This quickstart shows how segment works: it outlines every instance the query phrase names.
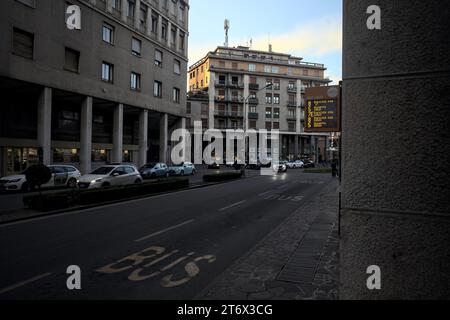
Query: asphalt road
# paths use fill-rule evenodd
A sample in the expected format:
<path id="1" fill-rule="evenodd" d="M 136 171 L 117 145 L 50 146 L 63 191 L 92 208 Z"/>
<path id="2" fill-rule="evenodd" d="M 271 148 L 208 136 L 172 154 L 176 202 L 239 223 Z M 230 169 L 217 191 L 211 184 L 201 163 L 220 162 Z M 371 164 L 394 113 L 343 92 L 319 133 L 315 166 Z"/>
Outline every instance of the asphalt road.
<path id="1" fill-rule="evenodd" d="M 304 174 L 298 170 L 273 177 L 260 176 L 205 188 L 190 190 L 102 207 L 10 224 L 0 226 L 0 299 L 162 299 L 192 299 L 236 260 L 248 252 L 291 214 L 322 189 L 331 178 L 327 175 Z M 81 290 L 68 290 L 66 282 L 69 275 L 65 272 L 70 264 L 81 267 Z"/>

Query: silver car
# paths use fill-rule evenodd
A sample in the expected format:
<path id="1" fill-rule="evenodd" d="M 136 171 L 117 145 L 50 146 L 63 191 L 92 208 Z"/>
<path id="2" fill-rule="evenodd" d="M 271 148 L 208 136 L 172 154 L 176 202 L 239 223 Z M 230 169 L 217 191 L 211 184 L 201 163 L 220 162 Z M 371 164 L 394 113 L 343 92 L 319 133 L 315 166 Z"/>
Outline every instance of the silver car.
<path id="1" fill-rule="evenodd" d="M 113 186 L 121 186 L 126 185 L 137 184 L 142 183 L 143 179 L 138 171 L 134 166 L 128 165 L 110 165 L 101 167 L 93 171 L 89 174 L 83 176 L 79 178 L 78 183 L 78 187 L 81 189 L 90 189 L 103 188 Z"/>

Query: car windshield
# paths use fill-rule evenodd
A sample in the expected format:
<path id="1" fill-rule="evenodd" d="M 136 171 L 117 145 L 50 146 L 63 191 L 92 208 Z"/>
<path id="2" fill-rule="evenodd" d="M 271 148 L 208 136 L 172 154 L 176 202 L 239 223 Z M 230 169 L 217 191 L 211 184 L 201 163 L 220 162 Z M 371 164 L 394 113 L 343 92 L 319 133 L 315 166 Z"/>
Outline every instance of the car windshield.
<path id="1" fill-rule="evenodd" d="M 149 164 L 148 164 L 144 166 L 143 165 L 143 169 L 150 169 L 154 168 L 157 164 L 158 163 L 151 163 Z"/>
<path id="2" fill-rule="evenodd" d="M 97 169 L 90 173 L 93 175 L 106 175 L 110 173 L 114 168 L 112 167 L 101 167 Z"/>

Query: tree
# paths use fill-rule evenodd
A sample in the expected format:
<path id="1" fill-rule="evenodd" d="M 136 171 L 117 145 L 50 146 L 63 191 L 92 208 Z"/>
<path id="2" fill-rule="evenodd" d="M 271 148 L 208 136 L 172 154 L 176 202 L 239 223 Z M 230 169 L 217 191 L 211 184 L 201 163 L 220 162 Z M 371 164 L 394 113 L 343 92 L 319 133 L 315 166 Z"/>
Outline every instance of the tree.
<path id="1" fill-rule="evenodd" d="M 41 195 L 41 186 L 46 183 L 49 182 L 52 177 L 52 173 L 48 167 L 42 164 L 37 164 L 39 165 L 34 165 L 27 168 L 25 172 L 26 180 L 30 188 L 38 187 L 39 193 L 40 197 Z"/>

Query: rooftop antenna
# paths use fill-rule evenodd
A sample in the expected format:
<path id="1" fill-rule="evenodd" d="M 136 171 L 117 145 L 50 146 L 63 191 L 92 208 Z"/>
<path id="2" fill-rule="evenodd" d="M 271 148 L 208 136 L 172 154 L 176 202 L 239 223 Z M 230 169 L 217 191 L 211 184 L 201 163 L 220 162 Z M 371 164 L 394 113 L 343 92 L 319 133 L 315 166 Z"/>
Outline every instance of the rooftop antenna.
<path id="1" fill-rule="evenodd" d="M 227 47 L 229 46 L 229 41 L 228 34 L 230 27 L 230 20 L 226 19 L 225 19 L 224 23 L 225 37 L 225 41 L 224 46 Z"/>
<path id="2" fill-rule="evenodd" d="M 272 52 L 273 48 L 270 40 L 270 32 L 268 35 L 268 46 L 269 52 Z"/>
<path id="3" fill-rule="evenodd" d="M 253 43 L 253 41 L 251 37 L 250 39 L 250 49 L 252 49 Z"/>

